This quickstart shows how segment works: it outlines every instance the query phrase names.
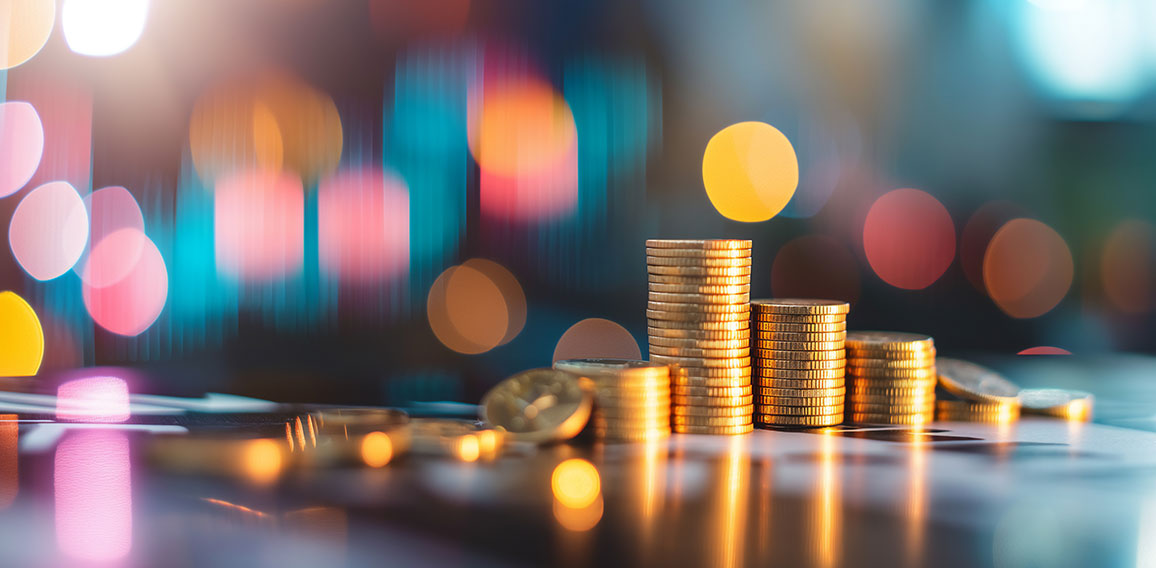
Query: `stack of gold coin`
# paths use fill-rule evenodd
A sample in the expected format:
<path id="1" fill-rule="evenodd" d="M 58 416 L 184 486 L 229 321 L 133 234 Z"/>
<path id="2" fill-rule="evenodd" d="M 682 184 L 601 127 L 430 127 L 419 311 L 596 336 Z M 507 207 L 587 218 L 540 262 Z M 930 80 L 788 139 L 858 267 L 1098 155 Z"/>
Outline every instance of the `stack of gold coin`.
<path id="1" fill-rule="evenodd" d="M 918 425 L 932 422 L 935 412 L 935 388 L 937 380 L 934 342 L 930 336 L 910 333 L 871 331 L 847 332 L 846 342 L 848 391 L 846 409 L 846 417 L 849 422 Z"/>
<path id="2" fill-rule="evenodd" d="M 844 343 L 846 319 L 850 304 L 841 301 L 816 299 L 771 299 L 752 301 L 755 336 L 753 347 L 755 371 L 757 421 L 760 425 L 799 428 L 832 426 L 842 423 L 844 414 Z"/>
<path id="3" fill-rule="evenodd" d="M 715 434 L 742 434 L 752 431 L 753 401 L 751 385 L 749 281 L 751 266 L 751 240 L 678 240 L 650 239 L 646 243 L 649 296 L 647 313 L 650 358 L 654 362 L 671 365 L 673 389 L 671 412 L 674 432 L 682 433 Z"/>
<path id="4" fill-rule="evenodd" d="M 939 421 L 1006 423 L 1013 422 L 1019 418 L 1020 408 L 1018 404 L 1013 403 L 961 400 L 938 400 L 936 406 L 936 416 Z"/>
<path id="5" fill-rule="evenodd" d="M 670 436 L 670 368 L 666 365 L 646 361 L 611 359 L 569 359 L 555 362 L 554 368 L 588 379 L 594 392 L 594 406 L 589 426 L 597 439 L 612 442 L 636 442 L 665 439 Z"/>

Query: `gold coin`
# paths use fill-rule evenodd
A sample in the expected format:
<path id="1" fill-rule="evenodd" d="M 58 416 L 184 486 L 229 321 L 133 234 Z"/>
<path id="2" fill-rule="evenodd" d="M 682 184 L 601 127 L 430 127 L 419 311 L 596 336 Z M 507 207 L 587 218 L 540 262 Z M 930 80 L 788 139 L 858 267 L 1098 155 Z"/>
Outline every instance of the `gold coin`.
<path id="1" fill-rule="evenodd" d="M 759 408 L 760 412 L 770 412 L 763 409 L 767 406 L 800 406 L 805 407 L 842 406 L 845 402 L 845 396 L 841 395 L 837 396 L 795 397 L 788 397 L 760 395 L 755 400 Z"/>
<path id="2" fill-rule="evenodd" d="M 746 414 L 737 416 L 710 416 L 688 415 L 675 415 L 671 417 L 672 425 L 676 427 L 683 425 L 700 426 L 739 426 L 752 423 L 752 413 L 753 409 L 746 411 Z"/>
<path id="3" fill-rule="evenodd" d="M 740 329 L 750 329 L 750 320 L 747 313 L 713 313 L 691 312 L 677 312 L 647 309 L 646 313 L 648 325 L 656 327 L 671 327 L 687 329 L 719 329 L 723 330 Z M 707 326 L 718 326 L 713 328 Z"/>
<path id="4" fill-rule="evenodd" d="M 832 348 L 843 349 L 845 332 L 810 333 L 763 331 L 756 329 L 755 336 L 756 341 L 760 343 L 789 342 L 800 342 L 804 343 L 827 342 L 831 343 L 837 342 L 838 346 Z"/>
<path id="5" fill-rule="evenodd" d="M 647 301 L 647 310 L 684 313 L 682 312 L 698 313 L 721 314 L 740 314 L 749 315 L 749 305 L 744 303 L 736 304 L 685 303 L 675 303 L 655 301 Z"/>
<path id="6" fill-rule="evenodd" d="M 843 339 L 845 336 L 846 325 L 845 321 L 832 323 L 792 323 L 768 321 L 763 321 L 759 323 L 759 333 L 768 335 L 763 339 L 774 339 L 773 335 L 785 333 L 814 334 L 839 333 L 838 339 Z"/>
<path id="7" fill-rule="evenodd" d="M 654 377 L 661 377 L 669 374 L 669 366 L 641 360 L 606 358 L 579 358 L 554 361 L 553 365 L 555 369 L 566 371 L 583 376 L 592 375 L 622 375 Z"/>
<path id="8" fill-rule="evenodd" d="M 646 263 L 648 267 L 670 266 L 688 267 L 730 268 L 747 267 L 751 267 L 751 259 L 749 255 L 744 257 L 732 258 L 697 257 L 665 256 L 652 256 L 648 255 L 646 259 Z"/>
<path id="9" fill-rule="evenodd" d="M 673 429 L 675 433 L 686 434 L 713 435 L 740 435 L 753 432 L 753 424 L 749 423 L 735 426 L 710 426 L 688 425 L 674 425 Z"/>
<path id="10" fill-rule="evenodd" d="M 647 264 L 647 272 L 652 275 L 669 276 L 688 276 L 711 277 L 749 277 L 751 272 L 750 266 L 719 267 L 687 266 L 659 266 Z"/>
<path id="11" fill-rule="evenodd" d="M 766 369 L 843 369 L 843 359 L 802 359 L 788 358 L 777 355 L 774 357 L 759 356 L 759 367 Z M 807 351 L 775 351 L 772 353 L 810 353 Z"/>
<path id="12" fill-rule="evenodd" d="M 715 378 L 742 379 L 749 383 L 752 371 L 750 367 L 723 368 L 715 367 L 675 367 L 672 373 L 672 384 L 686 384 L 678 381 L 685 378 Z"/>
<path id="13" fill-rule="evenodd" d="M 855 395 L 870 398 L 892 398 L 901 400 L 926 397 L 929 392 L 934 392 L 934 386 L 924 386 L 893 387 L 889 386 L 881 387 L 869 387 L 865 386 L 854 389 Z"/>
<path id="14" fill-rule="evenodd" d="M 760 377 L 772 379 L 805 379 L 809 380 L 822 379 L 827 380 L 838 379 L 840 385 L 843 384 L 844 373 L 842 368 L 830 369 L 788 369 L 770 368 L 763 366 L 761 361 L 756 361 L 755 368 L 755 374 Z"/>
<path id="15" fill-rule="evenodd" d="M 652 286 L 656 284 L 668 284 L 684 286 L 740 286 L 745 288 L 749 291 L 750 276 L 689 275 L 668 275 L 648 273 L 648 281 Z"/>
<path id="16" fill-rule="evenodd" d="M 851 412 L 869 414 L 917 414 L 935 411 L 935 401 L 933 400 L 915 404 L 875 404 L 858 402 L 851 400 L 846 403 L 846 408 Z"/>
<path id="17" fill-rule="evenodd" d="M 779 341 L 757 340 L 754 346 L 760 349 L 771 350 L 806 351 L 814 351 L 823 352 L 834 351 L 845 356 L 842 341 Z"/>
<path id="18" fill-rule="evenodd" d="M 676 239 L 647 239 L 645 245 L 649 248 L 701 249 L 704 250 L 721 250 L 752 249 L 752 241 L 748 240 L 734 239 L 714 239 L 698 240 Z"/>
<path id="19" fill-rule="evenodd" d="M 755 386 L 754 391 L 755 396 L 760 397 L 785 398 L 823 398 L 844 397 L 847 392 L 844 387 L 798 389 L 794 388 L 773 388 L 769 387 Z"/>
<path id="20" fill-rule="evenodd" d="M 962 360 L 947 358 L 937 358 L 936 369 L 938 376 L 938 384 L 948 391 L 963 399 L 1001 404 L 1018 403 L 1020 388 L 995 371 L 977 364 Z"/>
<path id="21" fill-rule="evenodd" d="M 886 380 L 904 379 L 910 381 L 935 383 L 938 379 L 935 368 L 905 369 L 896 369 L 861 367 L 853 366 L 854 360 L 847 360 L 846 375 L 858 379 L 873 380 L 880 383 L 884 386 L 902 386 L 898 385 L 887 385 Z"/>
<path id="22" fill-rule="evenodd" d="M 750 349 L 746 347 L 734 349 L 708 349 L 677 347 L 670 347 L 651 345 L 649 349 L 652 355 L 676 356 L 681 357 L 720 358 L 750 357 Z"/>
<path id="23" fill-rule="evenodd" d="M 861 424 L 916 425 L 921 425 L 931 423 L 934 419 L 934 415 L 930 413 L 924 414 L 897 414 L 893 415 L 881 414 L 851 413 L 845 413 L 846 422 Z"/>
<path id="24" fill-rule="evenodd" d="M 749 353 L 749 340 L 715 340 L 654 337 L 653 336 L 648 338 L 650 347 L 686 348 L 707 349 L 747 349 Z"/>
<path id="25" fill-rule="evenodd" d="M 610 413 L 604 412 L 600 409 L 596 409 L 591 419 L 591 424 L 599 427 L 638 428 L 668 425 L 670 416 L 669 409 L 664 413 Z"/>
<path id="26" fill-rule="evenodd" d="M 675 310 L 653 306 L 658 302 L 646 302 L 646 317 L 648 323 L 657 320 L 661 322 L 688 322 L 697 324 L 702 322 L 717 323 L 732 323 L 737 322 L 750 327 L 750 315 L 745 311 L 734 311 L 730 312 L 695 310 Z"/>
<path id="27" fill-rule="evenodd" d="M 852 367 L 864 369 L 900 369 L 923 370 L 930 370 L 934 373 L 934 358 L 925 360 L 915 359 L 870 359 L 851 356 L 847 358 L 848 362 L 848 367 Z"/>
<path id="28" fill-rule="evenodd" d="M 866 404 L 882 405 L 915 406 L 935 401 L 934 391 L 930 391 L 914 396 L 900 397 L 872 395 L 866 395 L 857 391 L 851 391 L 849 394 L 849 400 L 857 403 Z"/>
<path id="29" fill-rule="evenodd" d="M 517 440 L 539 443 L 562 441 L 573 438 L 583 429 L 589 418 L 594 396 L 590 389 L 584 388 L 580 378 L 570 373 L 553 369 L 534 369 L 516 374 L 492 387 L 481 400 L 480 411 L 482 420 L 489 425 L 502 428 Z"/>
<path id="30" fill-rule="evenodd" d="M 936 402 L 936 409 L 941 412 L 964 414 L 972 413 L 985 414 L 1007 414 L 1014 412 L 1018 414 L 1020 407 L 1019 403 L 1013 399 L 1012 401 L 1003 403 L 997 402 L 981 402 L 962 400 L 941 400 Z"/>
<path id="31" fill-rule="evenodd" d="M 844 418 L 842 414 L 838 414 L 822 416 L 803 416 L 781 415 L 765 415 L 761 414 L 756 416 L 756 420 L 760 425 L 771 426 L 804 427 L 823 427 L 839 425 L 843 422 Z"/>
<path id="32" fill-rule="evenodd" d="M 691 248 L 665 248 L 647 247 L 645 251 L 648 257 L 667 257 L 720 258 L 750 258 L 750 249 L 713 249 Z"/>
<path id="33" fill-rule="evenodd" d="M 596 399 L 596 408 L 617 408 L 632 409 L 655 408 L 669 406 L 671 400 L 669 393 L 665 392 L 661 394 L 652 396 L 618 396 L 599 394 Z"/>
<path id="34" fill-rule="evenodd" d="M 927 335 L 913 333 L 878 331 L 854 331 L 848 333 L 847 340 L 848 345 L 858 348 L 886 350 L 890 349 L 903 351 L 934 348 L 933 338 Z"/>
<path id="35" fill-rule="evenodd" d="M 658 355 L 651 354 L 651 359 L 656 362 L 677 365 L 681 368 L 695 368 L 699 367 L 708 368 L 739 368 L 750 367 L 750 357 L 720 358 L 716 359 L 692 357 L 685 357 Z"/>
<path id="36" fill-rule="evenodd" d="M 669 284 L 652 282 L 648 284 L 649 294 L 670 294 L 692 296 L 704 295 L 710 297 L 737 298 L 741 297 L 743 302 L 749 302 L 749 285 L 734 285 L 730 286 L 701 284 Z"/>
<path id="37" fill-rule="evenodd" d="M 798 361 L 843 361 L 845 356 L 842 349 L 829 349 L 825 351 L 793 351 L 789 349 L 751 349 L 751 353 L 761 361 L 765 359 L 779 361 L 787 360 Z"/>
<path id="38" fill-rule="evenodd" d="M 752 301 L 752 305 L 758 313 L 777 314 L 810 315 L 844 315 L 848 313 L 850 308 L 849 303 L 837 300 L 811 299 L 761 299 Z"/>
<path id="39" fill-rule="evenodd" d="M 651 301 L 678 304 L 704 304 L 711 305 L 715 304 L 728 305 L 740 305 L 747 306 L 748 311 L 749 294 L 744 293 L 727 295 L 719 294 L 685 293 L 665 293 L 650 291 L 647 298 Z"/>
<path id="40" fill-rule="evenodd" d="M 752 384 L 757 387 L 772 388 L 805 389 L 818 389 L 841 388 L 845 387 L 843 378 L 819 379 L 774 378 L 773 378 L 759 376 L 752 379 Z"/>
<path id="41" fill-rule="evenodd" d="M 606 439 L 627 439 L 641 437 L 645 439 L 649 436 L 667 437 L 672 429 L 668 420 L 661 423 L 632 425 L 628 424 L 591 424 L 589 430 L 595 433 L 596 437 Z"/>
<path id="42" fill-rule="evenodd" d="M 823 406 L 792 406 L 770 405 L 764 404 L 759 406 L 759 414 L 764 415 L 801 416 L 818 416 L 839 415 L 843 414 L 844 405 L 840 404 Z"/>
<path id="43" fill-rule="evenodd" d="M 663 430 L 650 430 L 639 432 L 619 432 L 594 430 L 596 437 L 606 442 L 647 442 L 664 440 L 670 437 L 671 431 L 669 427 Z"/>
<path id="44" fill-rule="evenodd" d="M 760 329 L 764 325 L 775 325 L 776 327 L 781 324 L 811 325 L 816 324 L 845 324 L 846 319 L 846 315 L 842 314 L 825 315 L 821 314 L 802 315 L 796 314 L 768 313 L 758 311 L 754 306 L 754 301 L 752 301 L 752 318 L 760 323 Z"/>
<path id="45" fill-rule="evenodd" d="M 649 338 L 683 339 L 721 341 L 738 341 L 749 342 L 750 333 L 749 329 L 725 330 L 714 330 L 680 329 L 657 327 L 648 327 L 647 331 Z"/>
<path id="46" fill-rule="evenodd" d="M 749 382 L 743 386 L 731 387 L 718 387 L 690 386 L 676 385 L 671 387 L 671 394 L 675 397 L 746 397 L 752 395 L 752 388 Z"/>
<path id="47" fill-rule="evenodd" d="M 677 376 L 672 381 L 672 389 L 685 388 L 693 387 L 696 388 L 750 388 L 751 384 L 751 379 L 749 376 L 745 377 L 699 377 Z"/>
<path id="48" fill-rule="evenodd" d="M 677 406 L 725 407 L 738 407 L 749 406 L 753 404 L 753 396 L 749 394 L 745 396 L 688 396 L 672 395 L 672 403 Z"/>

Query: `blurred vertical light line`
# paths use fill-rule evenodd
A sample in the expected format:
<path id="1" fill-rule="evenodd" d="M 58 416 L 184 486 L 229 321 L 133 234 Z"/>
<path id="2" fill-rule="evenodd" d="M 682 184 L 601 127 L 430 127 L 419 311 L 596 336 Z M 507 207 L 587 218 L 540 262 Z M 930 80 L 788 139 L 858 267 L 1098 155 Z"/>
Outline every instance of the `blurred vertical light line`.
<path id="1" fill-rule="evenodd" d="M 46 316 L 59 320 L 63 325 L 45 331 L 45 346 L 60 345 L 60 339 L 57 335 L 69 330 L 80 348 L 82 363 L 91 364 L 95 361 L 94 322 L 89 316 L 82 300 L 81 283 L 79 279 L 68 276 L 44 282 L 38 282 L 25 275 L 23 290 L 26 290 L 31 304 L 38 309 L 43 309 Z M 46 357 L 52 357 L 54 353 L 46 353 Z"/>
<path id="2" fill-rule="evenodd" d="M 437 276 L 455 259 L 466 220 L 466 193 L 468 156 L 466 137 L 467 65 L 470 56 L 462 47 L 427 47 L 409 51 L 400 56 L 395 71 L 392 109 L 387 98 L 383 112 L 383 163 L 400 174 L 410 188 L 410 256 L 409 287 L 403 290 L 402 305 L 420 310 L 425 301 L 425 294 Z"/>

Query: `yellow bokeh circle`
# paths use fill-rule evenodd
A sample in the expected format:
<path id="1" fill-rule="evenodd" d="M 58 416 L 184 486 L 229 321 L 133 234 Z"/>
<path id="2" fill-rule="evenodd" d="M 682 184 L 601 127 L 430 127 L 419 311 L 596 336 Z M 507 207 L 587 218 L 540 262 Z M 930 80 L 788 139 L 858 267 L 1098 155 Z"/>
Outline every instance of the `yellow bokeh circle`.
<path id="1" fill-rule="evenodd" d="M 712 204 L 725 218 L 743 222 L 758 222 L 767 220 L 778 214 L 793 197 L 799 181 L 798 159 L 791 143 L 784 134 L 772 126 L 761 122 L 741 122 L 723 129 L 711 138 L 704 153 L 702 170 L 705 189 Z"/>
<path id="2" fill-rule="evenodd" d="M 0 295 L 0 376 L 6 377 L 35 375 L 39 370 L 44 354 L 44 335 L 38 316 L 30 305 L 18 295 L 10 291 L 2 291 Z"/>

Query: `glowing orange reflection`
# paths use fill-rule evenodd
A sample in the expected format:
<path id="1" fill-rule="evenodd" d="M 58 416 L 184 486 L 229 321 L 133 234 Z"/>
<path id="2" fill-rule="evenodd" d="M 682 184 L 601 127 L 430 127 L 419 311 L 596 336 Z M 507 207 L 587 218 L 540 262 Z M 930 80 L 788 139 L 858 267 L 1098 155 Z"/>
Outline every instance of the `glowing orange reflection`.
<path id="1" fill-rule="evenodd" d="M 361 444 L 361 456 L 364 463 L 368 466 L 374 468 L 378 468 L 383 467 L 389 463 L 393 456 L 393 445 L 391 440 L 388 435 L 382 432 L 371 432 L 364 437 Z"/>
<path id="2" fill-rule="evenodd" d="M 926 472 L 927 448 L 923 438 L 918 436 L 909 449 L 907 513 L 907 540 L 906 548 L 907 564 L 913 566 L 923 565 L 924 543 L 926 536 L 927 515 L 928 509 L 927 499 Z"/>
<path id="3" fill-rule="evenodd" d="M 7 508 L 13 503 L 19 491 L 18 468 L 18 416 L 14 414 L 0 414 L 0 510 Z"/>
<path id="4" fill-rule="evenodd" d="M 1032 318 L 1045 314 L 1057 305 L 1069 291 L 1074 275 L 1074 265 L 1071 253 L 1063 238 L 1052 228 L 1036 220 L 1020 218 L 1008 222 L 999 229 L 989 244 L 984 259 L 984 279 L 988 294 L 1005 313 L 1016 318 Z"/>
<path id="5" fill-rule="evenodd" d="M 842 526 L 841 513 L 840 462 L 834 434 L 829 430 L 824 430 L 820 438 L 818 473 L 816 480 L 815 505 L 810 533 L 814 563 L 819 566 L 828 567 L 839 565 L 841 561 L 841 532 Z"/>
<path id="6" fill-rule="evenodd" d="M 895 287 L 907 289 L 922 289 L 936 281 L 950 265 L 955 255 L 955 230 L 949 213 L 939 201 L 928 193 L 915 189 L 897 189 L 882 196 L 871 206 L 863 226 L 863 247 L 871 267 L 881 279 Z"/>
<path id="7" fill-rule="evenodd" d="M 768 124 L 760 122 L 743 122 L 726 127 L 711 138 L 705 149 L 702 166 L 703 181 L 708 198 L 721 215 L 732 220 L 746 222 L 766 221 L 781 212 L 794 195 L 799 181 L 798 161 L 793 145 L 779 130 Z"/>
<path id="8" fill-rule="evenodd" d="M 590 505 L 580 508 L 567 507 L 555 499 L 553 506 L 554 517 L 562 527 L 573 532 L 585 532 L 596 526 L 601 519 L 604 511 L 603 497 L 599 494 Z"/>
<path id="9" fill-rule="evenodd" d="M 713 549 L 718 556 L 711 561 L 716 565 L 724 567 L 736 567 L 744 565 L 749 471 L 749 455 L 747 451 L 747 436 L 727 439 L 728 449 L 723 459 L 717 499 L 718 508 L 715 513 L 717 531 L 712 535 L 715 542 Z"/>
<path id="10" fill-rule="evenodd" d="M 109 562 L 119 560 L 128 555 L 132 547 L 132 500 L 129 443 L 125 434 L 121 431 L 100 429 L 71 432 L 57 445 L 55 456 L 54 483 L 56 540 L 61 553 L 72 559 L 93 562 Z"/>
<path id="11" fill-rule="evenodd" d="M 588 318 L 575 323 L 559 339 L 553 354 L 553 361 L 578 358 L 608 358 L 636 360 L 641 358 L 641 351 L 637 342 L 629 331 L 618 323 L 602 318 Z"/>
<path id="12" fill-rule="evenodd" d="M 577 458 L 571 458 L 560 463 L 554 470 L 551 477 L 551 488 L 554 499 L 554 514 L 559 523 L 566 529 L 577 532 L 589 530 L 599 522 L 603 513 L 603 501 L 601 493 L 601 480 L 597 469 L 588 461 Z"/>
<path id="13" fill-rule="evenodd" d="M 477 461 L 481 455 L 481 446 L 478 437 L 474 435 L 463 435 L 456 440 L 456 444 L 454 450 L 456 457 L 463 462 L 470 463 Z"/>
<path id="14" fill-rule="evenodd" d="M 515 277 L 497 263 L 482 259 L 473 259 L 461 265 L 450 267 L 439 276 L 431 287 L 427 300 L 427 315 L 431 328 L 440 341 L 449 348 L 460 353 L 473 354 L 486 352 L 510 340 L 520 332 L 525 322 L 526 308 L 525 297 Z"/>

